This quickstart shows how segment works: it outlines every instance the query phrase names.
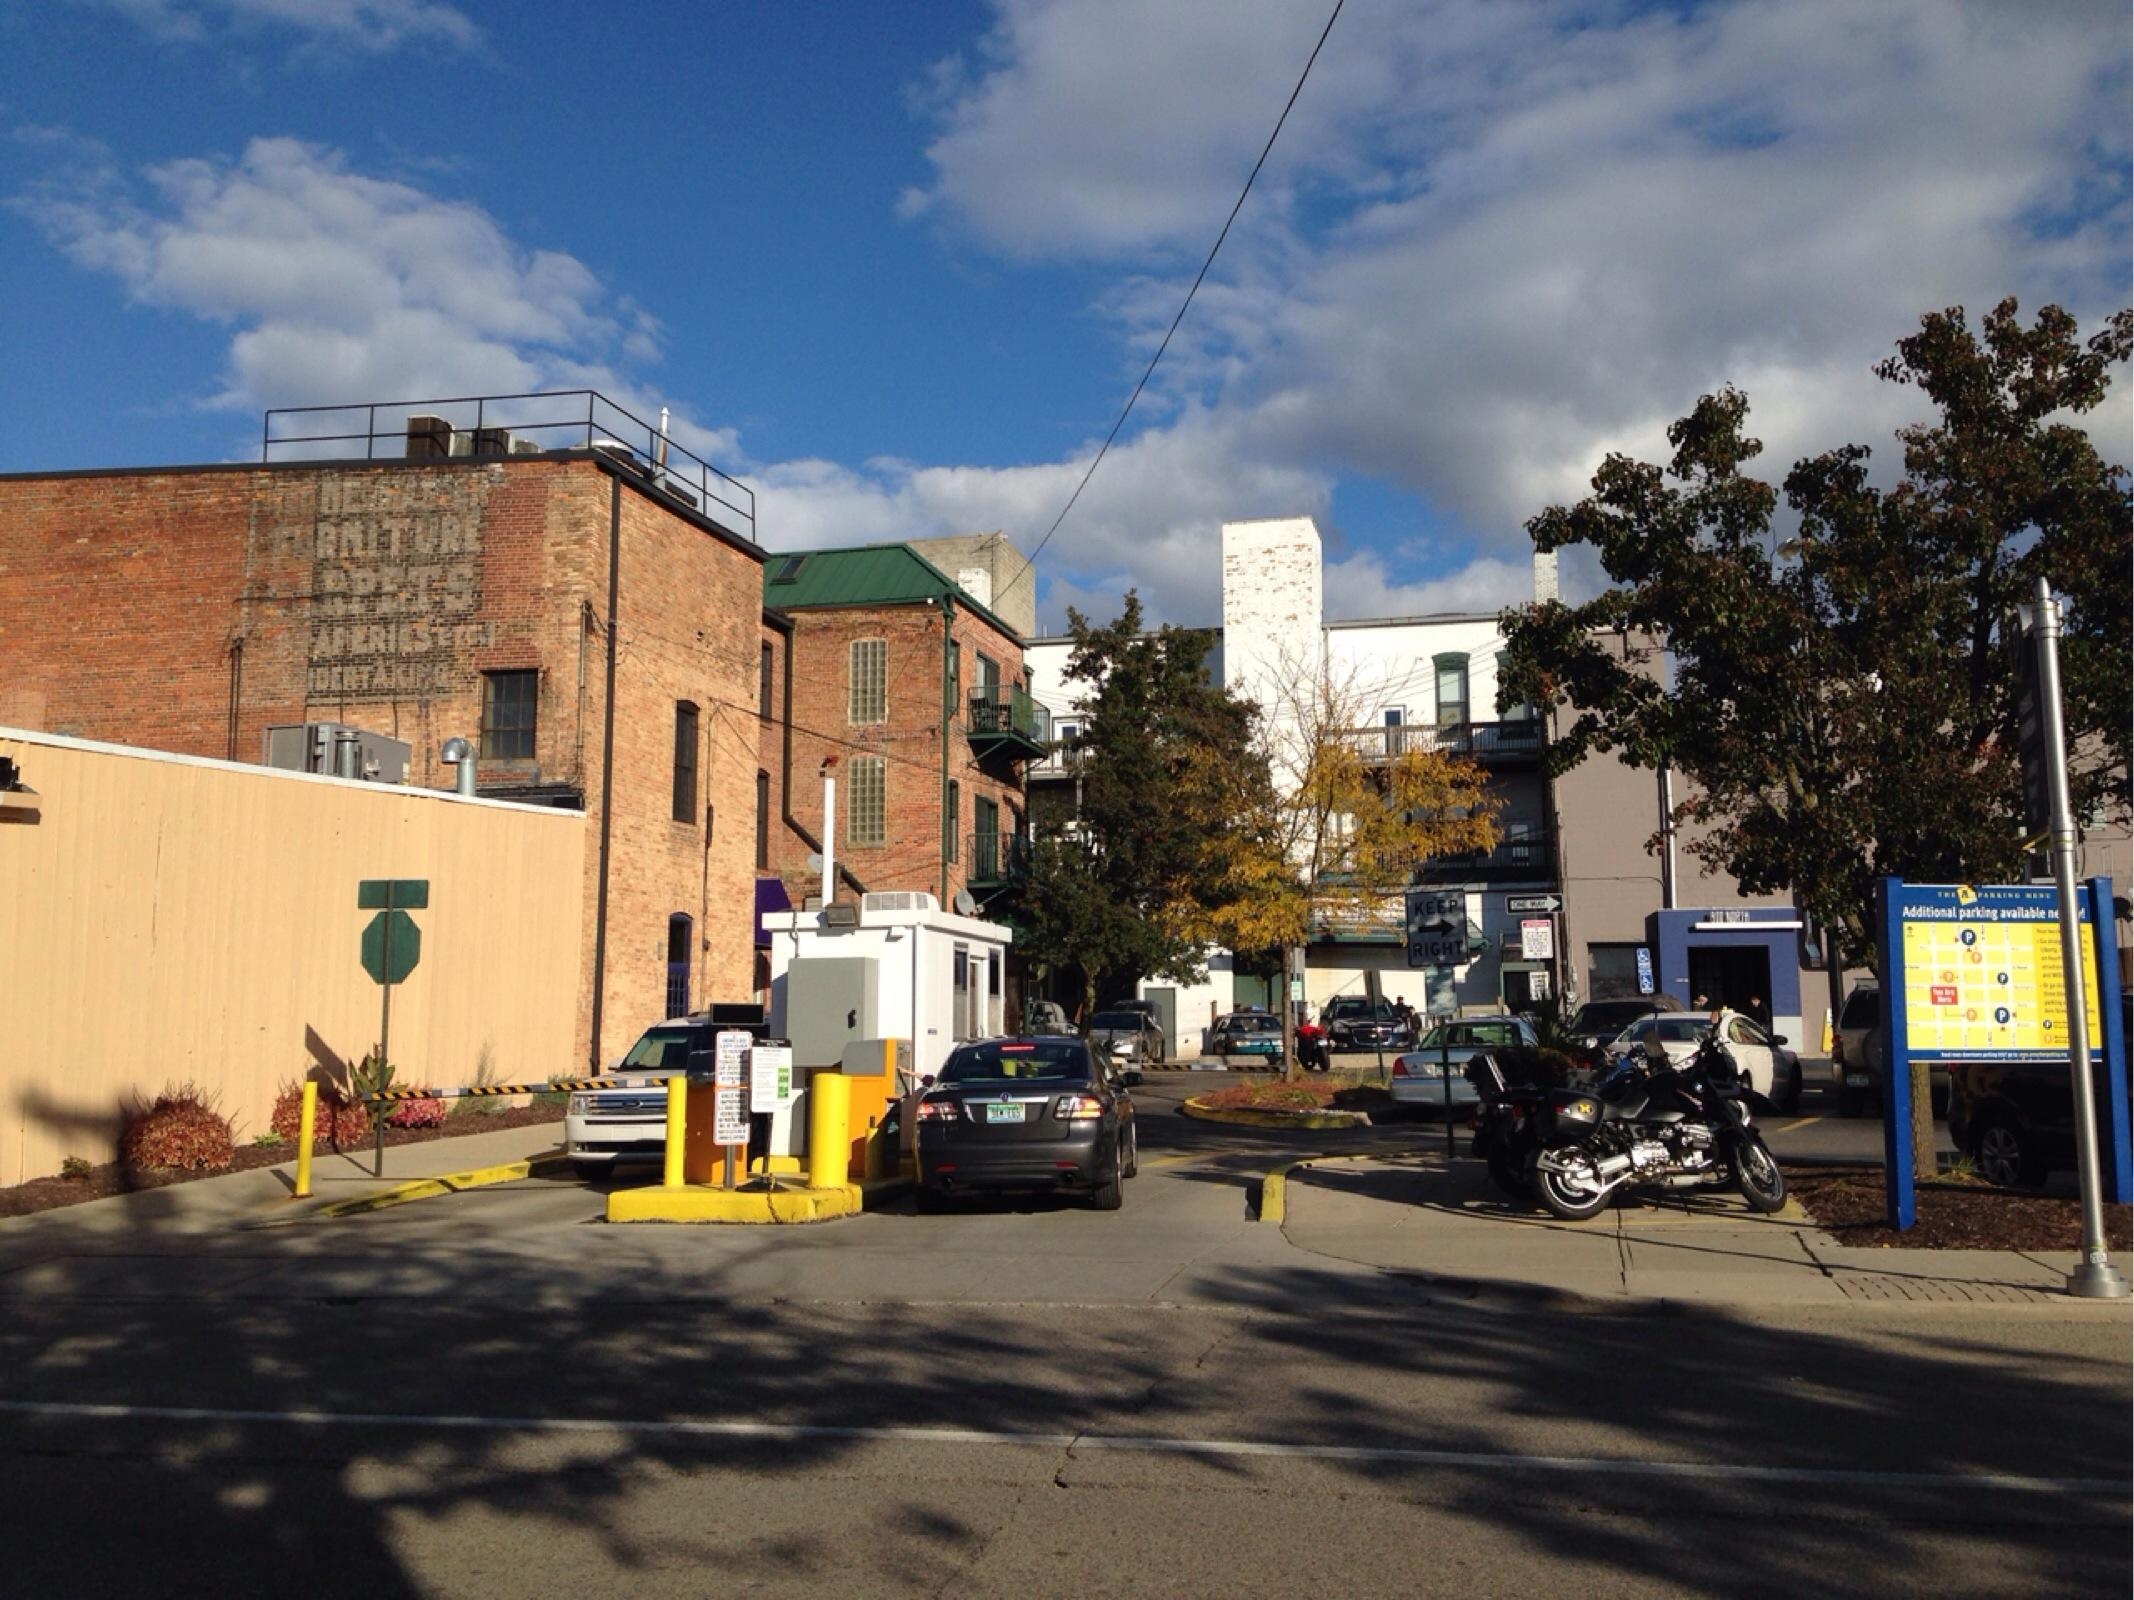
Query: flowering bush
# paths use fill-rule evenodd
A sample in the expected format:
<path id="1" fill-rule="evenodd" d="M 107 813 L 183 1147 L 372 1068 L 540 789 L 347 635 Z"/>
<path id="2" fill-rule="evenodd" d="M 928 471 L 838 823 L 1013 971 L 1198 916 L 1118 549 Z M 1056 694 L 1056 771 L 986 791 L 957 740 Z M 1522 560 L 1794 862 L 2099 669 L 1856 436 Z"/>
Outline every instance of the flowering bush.
<path id="1" fill-rule="evenodd" d="M 405 1101 L 394 1103 L 385 1118 L 387 1125 L 396 1128 L 416 1128 L 440 1126 L 446 1121 L 449 1103 L 440 1099 L 434 1100 L 426 1099 Z"/>
<path id="2" fill-rule="evenodd" d="M 230 1168 L 235 1153 L 229 1120 L 214 1110 L 210 1097 L 191 1084 L 167 1087 L 151 1104 L 135 1108 L 126 1118 L 119 1143 L 121 1162 L 134 1169 L 163 1168 L 196 1171 L 221 1171 Z"/>
<path id="3" fill-rule="evenodd" d="M 339 1146 L 350 1146 L 361 1142 L 370 1133 L 371 1121 L 366 1108 L 359 1103 L 339 1101 L 330 1086 L 322 1084 L 319 1090 L 313 1143 L 314 1149 L 323 1141 Z M 280 1089 L 270 1120 L 273 1132 L 293 1143 L 299 1138 L 301 1122 L 301 1086 L 290 1082 Z"/>

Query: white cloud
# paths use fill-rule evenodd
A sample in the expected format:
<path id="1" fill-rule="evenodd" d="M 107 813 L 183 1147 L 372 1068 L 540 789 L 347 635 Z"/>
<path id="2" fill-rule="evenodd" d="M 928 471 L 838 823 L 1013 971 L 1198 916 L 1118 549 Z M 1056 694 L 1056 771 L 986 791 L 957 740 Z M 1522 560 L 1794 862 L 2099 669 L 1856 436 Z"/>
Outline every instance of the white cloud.
<path id="1" fill-rule="evenodd" d="M 1724 381 L 1746 389 L 1774 478 L 1799 456 L 1857 439 L 1895 470 L 1894 426 L 1922 415 L 1920 395 L 1878 382 L 1868 370 L 1927 311 L 1960 302 L 1977 315 L 2010 292 L 2030 311 L 2055 300 L 2093 329 L 2126 299 L 2130 20 L 2123 4 L 2021 9 L 1902 0 L 1866 9 L 1811 0 L 1763 0 L 1677 10 L 1505 3 L 1350 9 L 1341 19 L 1234 235 L 1166 360 L 1150 398 L 1204 417 L 1210 437 L 1247 439 L 1271 466 L 1312 475 L 1347 469 L 1408 488 L 1516 566 L 1524 521 L 1548 502 L 1579 495 L 1607 449 L 1664 457 L 1664 425 Z M 1133 273 L 1104 303 L 1130 341 L 1151 349 L 1316 36 L 1317 19 L 1274 0 L 1176 14 L 1119 0 L 1002 0 L 981 57 L 938 73 L 932 181 L 905 206 L 1015 257 L 1097 257 Z M 1488 591 L 1486 563 L 1458 578 L 1387 565 L 1388 585 Z M 2092 431 L 2123 458 L 2128 414 L 2124 382 Z"/>
<path id="2" fill-rule="evenodd" d="M 382 52 L 409 41 L 471 46 L 480 38 L 479 31 L 461 9 L 440 0 L 78 0 L 118 12 L 155 37 L 172 40 L 200 40 L 211 36 L 210 19 L 238 27 L 276 27 L 315 43 Z"/>
<path id="3" fill-rule="evenodd" d="M 71 171 L 16 201 L 78 264 L 115 276 L 139 304 L 178 310 L 233 327 L 226 373 L 214 403 L 233 409 L 574 386 L 618 350 L 645 356 L 656 341 L 656 323 L 609 296 L 587 266 L 565 253 L 520 248 L 481 208 L 350 171 L 339 154 L 291 139 L 260 139 L 235 162 L 188 159 L 150 169 L 145 197 L 124 181 L 94 147 L 74 143 Z"/>

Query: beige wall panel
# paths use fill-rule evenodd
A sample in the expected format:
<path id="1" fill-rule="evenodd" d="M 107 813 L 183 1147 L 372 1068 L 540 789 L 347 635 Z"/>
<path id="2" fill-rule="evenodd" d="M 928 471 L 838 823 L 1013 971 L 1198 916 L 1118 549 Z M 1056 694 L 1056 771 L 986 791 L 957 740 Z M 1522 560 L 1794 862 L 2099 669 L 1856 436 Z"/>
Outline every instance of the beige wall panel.
<path id="1" fill-rule="evenodd" d="M 472 1081 L 485 1048 L 501 1078 L 528 1082 L 573 1069 L 585 836 L 583 816 L 0 731 L 0 753 L 14 757 L 42 801 L 37 821 L 0 823 L 0 999 L 12 1046 L 0 1059 L 0 1184 L 54 1173 L 65 1155 L 110 1160 L 120 1105 L 188 1078 L 217 1095 L 241 1142 L 266 1129 L 275 1092 L 322 1057 L 358 1060 L 378 1038 L 381 993 L 359 965 L 358 879 L 428 878 L 430 909 L 412 914 L 422 930 L 421 964 L 393 994 L 392 1055 L 403 1079 L 450 1087 Z"/>

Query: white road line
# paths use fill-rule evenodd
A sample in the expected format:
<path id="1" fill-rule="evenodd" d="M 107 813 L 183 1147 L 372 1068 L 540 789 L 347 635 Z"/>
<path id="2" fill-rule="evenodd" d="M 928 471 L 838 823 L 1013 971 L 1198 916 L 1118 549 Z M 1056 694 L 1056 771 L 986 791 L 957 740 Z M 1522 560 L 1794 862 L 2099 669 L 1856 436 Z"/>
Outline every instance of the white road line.
<path id="1" fill-rule="evenodd" d="M 2007 1492 L 2126 1495 L 2134 1485 L 2129 1479 L 2057 1477 L 1995 1473 L 1921 1472 L 1447 1451 L 1409 1448 L 984 1430 L 913 1426 L 847 1426 L 683 1419 L 626 1419 L 346 1413 L 0 1400 L 0 1414 L 58 1419 L 260 1424 L 305 1428 L 442 1430 L 540 1434 L 620 1434 L 625 1436 L 726 1438 L 780 1441 L 824 1440 L 1049 1448 L 1069 1450 L 1302 1459 L 1447 1467 L 1463 1470 L 1547 1471 L 1622 1476 L 1903 1488 L 1955 1488 Z"/>

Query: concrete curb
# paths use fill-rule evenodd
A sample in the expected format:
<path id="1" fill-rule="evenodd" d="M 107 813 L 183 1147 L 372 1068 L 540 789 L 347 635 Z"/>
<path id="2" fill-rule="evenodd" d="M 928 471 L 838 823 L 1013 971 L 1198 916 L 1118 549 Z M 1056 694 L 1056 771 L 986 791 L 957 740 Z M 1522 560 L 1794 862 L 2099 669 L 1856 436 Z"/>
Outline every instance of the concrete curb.
<path id="1" fill-rule="evenodd" d="M 1180 1113 L 1198 1119 L 1243 1126 L 1292 1129 L 1351 1129 L 1372 1126 L 1368 1113 L 1340 1111 L 1294 1112 L 1253 1108 L 1219 1108 L 1206 1105 L 1206 1097 L 1192 1097 L 1181 1103 Z"/>
<path id="2" fill-rule="evenodd" d="M 557 1166 L 565 1158 L 560 1154 L 546 1155 L 403 1183 L 374 1194 L 331 1203 L 308 1213 L 310 1217 L 328 1220 L 363 1214 L 469 1189 L 519 1181 L 531 1177 L 536 1169 Z"/>
<path id="3" fill-rule="evenodd" d="M 855 1215 L 897 1197 L 910 1187 L 910 1180 L 897 1178 L 821 1189 L 807 1188 L 735 1191 L 698 1186 L 669 1189 L 660 1186 L 616 1191 L 607 1197 L 606 1220 L 610 1223 L 671 1223 L 755 1225 L 816 1223 Z"/>

